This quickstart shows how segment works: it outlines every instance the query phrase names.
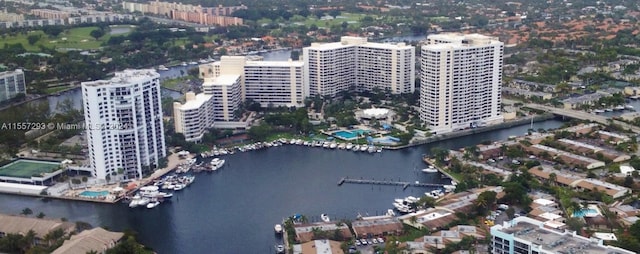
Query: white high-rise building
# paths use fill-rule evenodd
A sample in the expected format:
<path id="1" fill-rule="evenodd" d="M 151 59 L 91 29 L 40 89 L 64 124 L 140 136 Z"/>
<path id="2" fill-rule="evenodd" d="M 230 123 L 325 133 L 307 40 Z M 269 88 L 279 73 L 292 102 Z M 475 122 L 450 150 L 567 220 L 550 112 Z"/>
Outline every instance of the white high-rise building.
<path id="1" fill-rule="evenodd" d="M 26 96 L 25 78 L 23 70 L 17 69 L 18 70 L 10 71 L 0 72 L 0 103 L 11 99 L 15 97 L 19 94 L 25 94 Z"/>
<path id="2" fill-rule="evenodd" d="M 262 107 L 276 106 L 281 106 L 292 107 L 290 106 L 300 107 L 304 106 L 304 99 L 308 96 L 309 92 L 307 86 L 304 86 L 304 63 L 300 61 L 247 61 L 244 67 L 244 100 L 252 100 L 260 103 Z"/>
<path id="3" fill-rule="evenodd" d="M 134 179 L 139 178 L 157 168 L 160 160 L 166 156 L 166 152 L 161 101 L 160 75 L 152 69 L 145 69 L 141 70 L 126 70 L 122 72 L 116 72 L 114 77 L 109 80 L 101 80 L 82 83 L 83 104 L 90 161 L 94 176 L 100 179 L 104 179 L 122 170 L 126 179 Z"/>
<path id="4" fill-rule="evenodd" d="M 185 136 L 185 140 L 191 142 L 199 142 L 208 129 L 212 127 L 214 122 L 213 119 L 213 96 L 208 94 L 201 93 L 197 95 L 191 91 L 186 94 L 186 102 L 183 104 L 178 102 L 174 102 L 173 107 L 175 133 L 181 133 Z"/>
<path id="5" fill-rule="evenodd" d="M 413 93 L 415 89 L 414 81 L 415 73 L 415 47 L 403 43 L 391 44 L 367 42 L 367 38 L 346 36 L 341 38 L 341 42 L 327 43 L 314 43 L 309 47 L 303 48 L 303 56 L 305 63 L 305 83 L 309 88 L 311 96 L 319 95 L 333 97 L 344 91 L 373 91 L 377 89 L 394 94 Z"/>
<path id="6" fill-rule="evenodd" d="M 224 74 L 214 78 L 206 78 L 203 87 L 204 94 L 211 95 L 213 109 L 212 110 L 213 121 L 234 121 L 234 115 L 239 108 L 242 101 L 242 79 L 240 75 L 234 75 Z"/>
<path id="7" fill-rule="evenodd" d="M 444 133 L 489 124 L 502 122 L 501 103 L 502 72 L 504 44 L 496 38 L 477 34 L 466 35 L 454 33 L 447 33 L 428 36 L 427 43 L 421 50 L 420 119 L 433 131 L 437 133 Z"/>

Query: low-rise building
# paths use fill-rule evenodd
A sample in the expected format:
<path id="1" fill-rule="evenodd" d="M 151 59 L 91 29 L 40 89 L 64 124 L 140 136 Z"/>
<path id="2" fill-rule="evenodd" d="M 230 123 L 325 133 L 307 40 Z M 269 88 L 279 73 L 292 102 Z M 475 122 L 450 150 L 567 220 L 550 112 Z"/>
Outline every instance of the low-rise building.
<path id="1" fill-rule="evenodd" d="M 530 146 L 524 147 L 525 150 L 538 156 L 543 153 L 546 153 L 552 156 L 557 156 L 562 159 L 566 163 L 572 165 L 577 165 L 585 167 L 587 169 L 592 169 L 606 166 L 605 163 L 601 161 L 568 152 L 551 147 L 540 144 L 534 144 Z"/>
<path id="2" fill-rule="evenodd" d="M 484 232 L 475 226 L 465 225 L 459 225 L 453 227 L 448 230 L 442 230 L 429 235 L 427 235 L 406 243 L 410 248 L 409 254 L 431 254 L 433 249 L 444 249 L 447 244 L 458 243 L 466 236 L 473 237 L 476 239 L 480 240 L 485 238 Z"/>
<path id="3" fill-rule="evenodd" d="M 339 225 L 335 222 L 317 222 L 319 223 L 298 224 L 294 226 L 297 241 L 302 242 L 308 242 L 318 237 L 315 234 L 315 232 L 325 232 L 333 234 L 337 230 L 339 231 L 342 238 L 347 239 L 354 237 L 346 224 Z"/>
<path id="4" fill-rule="evenodd" d="M 619 144 L 623 143 L 628 142 L 631 140 L 629 136 L 622 134 L 600 130 L 597 133 L 599 136 L 601 140 L 614 144 Z"/>
<path id="5" fill-rule="evenodd" d="M 293 245 L 293 253 L 296 254 L 342 254 L 345 252 L 341 248 L 341 242 L 330 240 L 322 239 L 324 240 L 317 240 L 306 242 L 307 243 Z"/>
<path id="6" fill-rule="evenodd" d="M 608 95 L 606 95 L 602 93 L 592 93 L 590 94 L 586 94 L 578 96 L 566 98 L 567 99 L 562 100 L 565 109 L 577 109 L 584 105 L 594 105 L 598 100 L 607 96 Z"/>
<path id="7" fill-rule="evenodd" d="M 608 253 L 631 254 L 635 252 L 612 246 L 605 245 L 601 239 L 583 237 L 578 235 L 573 231 L 561 231 L 545 228 L 545 223 L 526 217 L 519 217 L 507 222 L 491 227 L 491 243 L 492 253 L 499 254 L 524 253 L 537 253 L 541 254 L 570 253 L 597 254 Z"/>
<path id="8" fill-rule="evenodd" d="M 606 158 L 607 158 L 614 162 L 620 162 L 628 160 L 631 158 L 630 155 L 610 149 L 592 145 L 585 143 L 573 140 L 567 139 L 560 139 L 557 141 L 565 146 L 570 148 L 576 151 L 581 152 L 585 154 L 600 154 Z"/>
<path id="9" fill-rule="evenodd" d="M 92 229 L 83 231 L 76 235 L 71 236 L 70 240 L 65 240 L 62 246 L 61 246 L 51 253 L 54 254 L 84 254 L 94 252 L 99 253 L 103 253 L 107 250 L 114 247 L 123 237 L 125 233 L 108 231 L 100 227 Z"/>
<path id="10" fill-rule="evenodd" d="M 390 217 L 384 217 L 386 218 L 381 218 L 361 220 L 357 220 L 352 223 L 352 228 L 357 238 L 358 237 L 363 237 L 367 238 L 374 237 L 390 235 L 399 235 L 403 233 L 403 226 L 398 218 Z"/>
<path id="11" fill-rule="evenodd" d="M 590 178 L 586 178 L 585 176 L 553 169 L 554 168 L 544 165 L 534 167 L 528 170 L 528 172 L 537 177 L 548 181 L 554 178 L 556 183 L 564 186 L 568 186 L 578 190 L 597 191 L 601 191 L 613 198 L 618 198 L 630 193 L 630 189 L 625 187 L 613 184 L 596 179 Z"/>
<path id="12" fill-rule="evenodd" d="M 531 98 L 536 97 L 543 100 L 549 100 L 553 98 L 553 95 L 550 93 L 537 91 L 533 91 L 524 89 L 508 87 L 503 87 L 501 91 L 505 94 L 511 95 L 522 96 L 526 98 Z"/>
<path id="13" fill-rule="evenodd" d="M 16 216 L 0 214 L 0 239 L 8 234 L 17 234 L 24 235 L 31 231 L 35 233 L 34 244 L 48 244 L 43 240 L 46 235 L 55 230 L 61 230 L 66 234 L 71 233 L 75 228 L 75 224 L 70 222 L 65 222 L 58 220 L 33 218 L 20 216 Z"/>

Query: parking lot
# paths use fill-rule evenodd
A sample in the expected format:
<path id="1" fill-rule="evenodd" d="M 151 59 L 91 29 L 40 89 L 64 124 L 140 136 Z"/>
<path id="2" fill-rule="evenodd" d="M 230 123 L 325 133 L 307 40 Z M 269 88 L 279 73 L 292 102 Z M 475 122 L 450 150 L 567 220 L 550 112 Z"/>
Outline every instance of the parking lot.
<path id="1" fill-rule="evenodd" d="M 358 239 L 354 241 L 354 245 L 350 247 L 349 252 L 350 253 L 356 253 L 358 250 L 360 253 L 367 254 L 371 254 L 375 253 L 376 249 L 380 249 L 380 250 L 384 249 L 384 247 L 385 239 L 381 238 L 370 238 L 366 239 L 362 238 L 363 239 Z M 374 248 L 377 247 L 379 248 Z"/>

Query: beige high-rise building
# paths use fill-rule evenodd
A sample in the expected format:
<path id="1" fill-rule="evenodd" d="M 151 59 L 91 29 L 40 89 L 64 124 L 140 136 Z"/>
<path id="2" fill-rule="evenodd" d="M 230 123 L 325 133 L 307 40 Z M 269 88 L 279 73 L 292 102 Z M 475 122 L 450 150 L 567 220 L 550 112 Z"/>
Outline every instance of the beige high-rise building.
<path id="1" fill-rule="evenodd" d="M 426 45 L 422 46 L 421 53 L 420 118 L 433 132 L 442 133 L 502 122 L 503 118 L 501 111 L 501 93 L 504 44 L 496 38 L 477 34 L 471 34 L 446 33 L 428 36 Z"/>
<path id="2" fill-rule="evenodd" d="M 213 112 L 214 105 L 212 99 L 214 95 L 201 93 L 196 95 L 194 92 L 189 92 L 185 94 L 186 99 L 186 103 L 174 102 L 173 107 L 174 121 L 174 125 L 176 133 L 181 133 L 185 136 L 185 140 L 191 142 L 199 142 L 208 129 L 212 127 L 214 123 L 213 118 L 214 117 Z"/>

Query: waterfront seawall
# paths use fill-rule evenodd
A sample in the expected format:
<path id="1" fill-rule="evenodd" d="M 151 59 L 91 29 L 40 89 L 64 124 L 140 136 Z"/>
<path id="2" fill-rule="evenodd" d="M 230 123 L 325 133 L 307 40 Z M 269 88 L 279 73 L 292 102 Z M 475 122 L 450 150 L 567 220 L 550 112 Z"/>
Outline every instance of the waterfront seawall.
<path id="1" fill-rule="evenodd" d="M 392 150 L 396 150 L 405 148 L 410 147 L 423 145 L 445 140 L 450 139 L 472 135 L 497 130 L 509 128 L 522 125 L 529 124 L 533 117 L 533 121 L 544 121 L 556 118 L 556 116 L 552 114 L 544 114 L 531 117 L 527 117 L 515 120 L 489 126 L 479 128 L 460 131 L 438 135 L 432 136 L 422 140 L 419 140 L 403 146 L 391 147 L 386 149 Z"/>

